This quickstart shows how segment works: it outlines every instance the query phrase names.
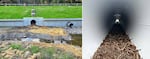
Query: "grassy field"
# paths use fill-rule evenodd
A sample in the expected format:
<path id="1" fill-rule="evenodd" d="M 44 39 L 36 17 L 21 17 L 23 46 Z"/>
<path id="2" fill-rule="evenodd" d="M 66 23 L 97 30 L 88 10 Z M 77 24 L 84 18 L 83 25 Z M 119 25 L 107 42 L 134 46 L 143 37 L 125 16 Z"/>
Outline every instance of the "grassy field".
<path id="1" fill-rule="evenodd" d="M 21 19 L 25 17 L 31 17 L 31 10 L 32 8 L 36 9 L 36 17 L 52 18 L 81 18 L 82 16 L 82 6 L 0 6 L 0 19 Z"/>

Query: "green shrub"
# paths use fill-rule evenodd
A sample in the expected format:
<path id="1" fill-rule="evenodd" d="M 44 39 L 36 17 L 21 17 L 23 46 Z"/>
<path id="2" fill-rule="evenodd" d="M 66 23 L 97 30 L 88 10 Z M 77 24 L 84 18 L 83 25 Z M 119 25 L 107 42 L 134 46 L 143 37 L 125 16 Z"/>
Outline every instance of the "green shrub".
<path id="1" fill-rule="evenodd" d="M 41 59 L 56 59 L 54 55 L 55 53 L 56 55 L 56 49 L 53 47 L 48 47 L 50 48 L 45 48 L 41 50 Z"/>
<path id="2" fill-rule="evenodd" d="M 75 59 L 75 57 L 70 53 L 65 52 L 61 52 L 61 55 L 60 53 L 57 59 Z"/>
<path id="3" fill-rule="evenodd" d="M 72 56 L 74 55 L 63 50 L 55 48 L 56 47 L 50 47 L 48 48 L 43 48 L 41 51 L 41 58 L 39 59 L 74 59 L 76 57 Z"/>
<path id="4" fill-rule="evenodd" d="M 30 52 L 32 53 L 36 53 L 40 51 L 40 48 L 37 46 L 31 46 L 29 49 Z"/>

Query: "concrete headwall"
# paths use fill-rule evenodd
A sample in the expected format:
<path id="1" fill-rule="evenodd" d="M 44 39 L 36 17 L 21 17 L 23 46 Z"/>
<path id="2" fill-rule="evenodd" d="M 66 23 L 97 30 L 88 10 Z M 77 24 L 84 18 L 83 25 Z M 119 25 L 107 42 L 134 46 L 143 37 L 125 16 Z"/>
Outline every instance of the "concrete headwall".
<path id="1" fill-rule="evenodd" d="M 8 27 L 21 26 L 26 26 L 30 25 L 31 20 L 35 20 L 37 25 L 42 26 L 52 26 L 61 27 L 65 27 L 68 21 L 69 21 L 74 24 L 75 27 L 82 27 L 82 19 L 80 18 L 68 18 L 56 19 L 52 18 L 54 19 L 45 19 L 40 17 L 38 18 L 27 18 L 12 20 L 13 19 L 8 19 L 0 21 L 0 27 L 6 27 L 4 26 Z"/>

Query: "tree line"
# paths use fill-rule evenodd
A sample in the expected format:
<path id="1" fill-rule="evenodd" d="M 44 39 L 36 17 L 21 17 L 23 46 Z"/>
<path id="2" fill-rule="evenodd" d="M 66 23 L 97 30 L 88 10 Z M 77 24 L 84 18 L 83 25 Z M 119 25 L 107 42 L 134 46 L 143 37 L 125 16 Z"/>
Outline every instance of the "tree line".
<path id="1" fill-rule="evenodd" d="M 25 4 L 23 3 L 30 4 L 44 4 L 57 3 L 82 3 L 82 0 L 0 0 L 0 3 L 8 3 L 12 4 L 10 3 L 15 4 Z"/>

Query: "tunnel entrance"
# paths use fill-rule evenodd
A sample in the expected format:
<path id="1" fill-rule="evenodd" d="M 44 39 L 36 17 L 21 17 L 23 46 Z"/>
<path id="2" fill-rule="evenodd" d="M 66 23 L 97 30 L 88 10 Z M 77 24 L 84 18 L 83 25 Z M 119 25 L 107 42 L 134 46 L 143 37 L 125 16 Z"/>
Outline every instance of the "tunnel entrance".
<path id="1" fill-rule="evenodd" d="M 30 24 L 31 22 L 31 25 L 36 25 L 36 20 L 31 20 Z"/>

